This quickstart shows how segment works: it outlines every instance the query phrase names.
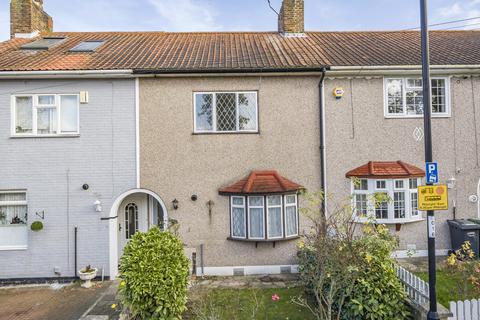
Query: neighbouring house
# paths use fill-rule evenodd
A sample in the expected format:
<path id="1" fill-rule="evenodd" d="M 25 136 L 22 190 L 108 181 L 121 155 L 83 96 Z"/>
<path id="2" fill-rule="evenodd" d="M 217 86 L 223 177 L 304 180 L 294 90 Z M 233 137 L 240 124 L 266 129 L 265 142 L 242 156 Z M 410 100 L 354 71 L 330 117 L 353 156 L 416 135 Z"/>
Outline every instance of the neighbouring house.
<path id="1" fill-rule="evenodd" d="M 345 202 L 354 204 L 352 213 L 361 224 L 367 215 L 376 217 L 378 223 L 385 223 L 401 239 L 398 256 L 426 254 L 426 215 L 418 210 L 417 186 L 424 183 L 420 34 L 415 31 L 363 32 L 305 32 L 303 0 L 283 0 L 277 32 L 219 32 L 187 33 L 153 32 L 52 32 L 52 20 L 43 10 L 43 1 L 15 0 L 11 1 L 12 39 L 0 44 L 0 145 L 7 156 L 1 159 L 0 210 L 5 218 L 0 220 L 0 279 L 74 277 L 78 267 L 88 263 L 102 269 L 106 277 L 116 277 L 123 247 L 134 233 L 157 225 L 165 229 L 174 221 L 198 275 L 229 275 L 296 272 L 296 240 L 311 227 L 298 211 L 304 203 L 299 190 L 327 190 L 325 205 L 329 213 Z M 451 248 L 446 219 L 478 217 L 479 212 L 478 97 L 480 85 L 480 33 L 476 31 L 431 31 L 434 156 L 440 163 L 440 181 L 450 184 L 450 210 L 437 214 L 437 249 L 441 255 Z M 368 194 L 387 193 L 392 200 L 373 207 Z M 35 221 L 43 221 L 44 229 L 36 233 L 28 227 Z"/>

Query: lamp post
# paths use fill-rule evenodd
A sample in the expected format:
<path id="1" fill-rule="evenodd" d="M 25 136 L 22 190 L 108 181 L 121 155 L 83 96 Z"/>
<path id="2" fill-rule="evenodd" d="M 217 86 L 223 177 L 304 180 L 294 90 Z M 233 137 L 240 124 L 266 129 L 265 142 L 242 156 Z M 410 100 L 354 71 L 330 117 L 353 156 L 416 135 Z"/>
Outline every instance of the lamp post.
<path id="1" fill-rule="evenodd" d="M 422 60 L 423 92 L 424 125 L 425 139 L 425 159 L 426 163 L 433 162 L 432 140 L 431 123 L 431 87 L 430 72 L 429 49 L 428 14 L 428 9 L 427 0 L 420 0 L 421 6 L 421 38 Z M 429 210 L 427 213 L 428 250 L 429 274 L 429 295 L 430 305 L 429 312 L 427 316 L 427 320 L 435 320 L 440 319 L 437 310 L 436 283 L 436 268 L 435 245 L 435 220 L 434 211 Z M 427 181 L 427 185 L 433 185 L 433 184 Z"/>

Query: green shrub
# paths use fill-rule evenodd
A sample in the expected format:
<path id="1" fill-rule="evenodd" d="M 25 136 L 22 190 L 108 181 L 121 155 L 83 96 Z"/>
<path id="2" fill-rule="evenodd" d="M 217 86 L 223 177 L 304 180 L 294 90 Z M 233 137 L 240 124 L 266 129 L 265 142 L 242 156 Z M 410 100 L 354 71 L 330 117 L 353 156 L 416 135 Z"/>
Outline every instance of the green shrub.
<path id="1" fill-rule="evenodd" d="M 145 233 L 136 233 L 126 246 L 120 261 L 120 276 L 122 280 L 120 290 L 122 303 L 126 307 L 133 318 L 144 319 L 164 319 L 168 320 L 181 319 L 182 313 L 186 310 L 188 277 L 189 273 L 189 262 L 184 253 L 182 242 L 170 232 L 163 232 L 156 227 Z"/>
<path id="2" fill-rule="evenodd" d="M 36 221 L 31 224 L 31 230 L 37 232 L 37 231 L 41 231 L 43 228 L 43 223 L 40 221 Z"/>

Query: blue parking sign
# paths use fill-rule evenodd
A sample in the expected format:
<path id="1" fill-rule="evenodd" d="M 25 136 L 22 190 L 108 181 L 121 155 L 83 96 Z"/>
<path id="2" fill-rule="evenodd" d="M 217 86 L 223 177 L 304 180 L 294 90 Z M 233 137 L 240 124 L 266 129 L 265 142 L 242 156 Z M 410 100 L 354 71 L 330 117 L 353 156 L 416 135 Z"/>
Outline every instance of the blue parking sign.
<path id="1" fill-rule="evenodd" d="M 438 183 L 439 180 L 438 175 L 438 163 L 434 162 L 429 162 L 427 163 L 426 164 L 426 182 L 429 183 Z"/>

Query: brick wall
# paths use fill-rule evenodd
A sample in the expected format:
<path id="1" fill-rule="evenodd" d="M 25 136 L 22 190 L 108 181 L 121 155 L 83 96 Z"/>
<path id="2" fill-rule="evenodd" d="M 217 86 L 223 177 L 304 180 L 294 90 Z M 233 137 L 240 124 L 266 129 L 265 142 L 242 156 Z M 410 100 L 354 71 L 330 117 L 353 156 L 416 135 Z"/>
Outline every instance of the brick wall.
<path id="1" fill-rule="evenodd" d="M 10 7 L 10 23 L 11 37 L 14 38 L 16 33 L 31 33 L 36 31 L 43 32 L 51 32 L 53 29 L 53 20 L 43 9 L 43 0 L 11 0 Z"/>
<path id="2" fill-rule="evenodd" d="M 284 33 L 304 33 L 304 0 L 284 0 L 282 6 L 279 16 L 279 32 Z"/>

